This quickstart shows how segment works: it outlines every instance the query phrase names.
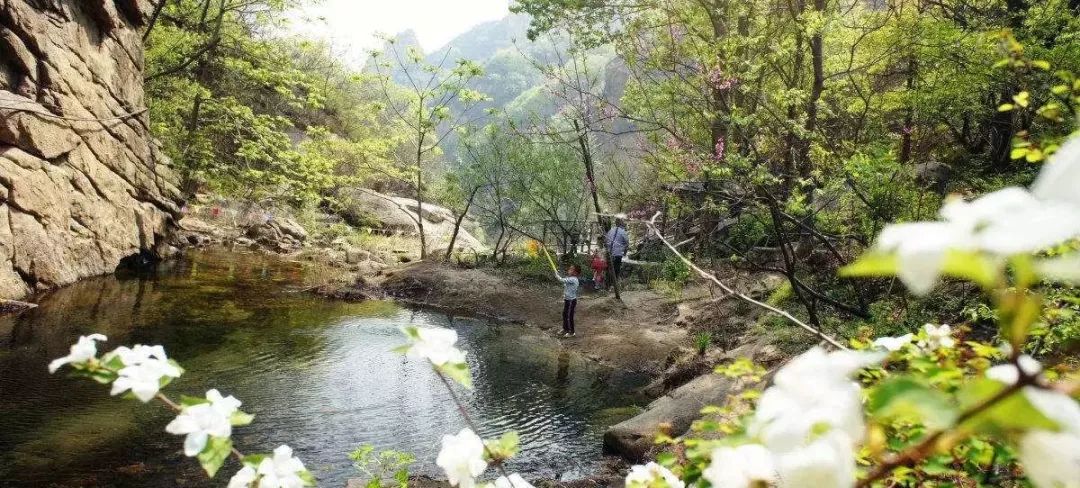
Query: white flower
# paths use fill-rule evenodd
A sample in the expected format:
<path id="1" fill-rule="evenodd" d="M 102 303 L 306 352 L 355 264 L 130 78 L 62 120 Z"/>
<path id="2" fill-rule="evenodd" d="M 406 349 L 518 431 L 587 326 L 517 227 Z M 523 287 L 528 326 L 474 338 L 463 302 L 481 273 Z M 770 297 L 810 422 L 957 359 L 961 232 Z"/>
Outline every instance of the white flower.
<path id="1" fill-rule="evenodd" d="M 148 360 L 155 359 L 161 359 L 168 360 L 163 347 L 159 345 L 149 346 L 138 344 L 131 348 L 125 346 L 121 346 L 106 354 L 103 360 L 106 361 L 110 360 L 114 357 L 119 357 L 125 366 L 137 365 Z"/>
<path id="2" fill-rule="evenodd" d="M 417 338 L 406 352 L 406 357 L 426 359 L 436 366 L 442 366 L 448 364 L 459 364 L 464 362 L 466 353 L 454 347 L 458 337 L 455 330 L 442 328 L 425 328 L 421 327 L 416 329 Z"/>
<path id="3" fill-rule="evenodd" d="M 1077 191 L 1077 182 L 1080 182 L 1080 136 L 1075 136 L 1066 141 L 1049 159 L 1043 166 L 1031 189 L 1034 195 L 1040 199 L 1067 202 L 1080 205 L 1080 195 Z"/>
<path id="4" fill-rule="evenodd" d="M 97 352 L 96 347 L 96 341 L 106 341 L 107 337 L 101 334 L 94 333 L 87 336 L 82 336 L 78 339 L 77 343 L 71 346 L 68 355 L 54 360 L 49 364 L 48 368 L 50 373 L 54 373 L 62 366 L 66 364 L 85 362 L 96 357 Z"/>
<path id="5" fill-rule="evenodd" d="M 119 376 L 113 383 L 111 394 L 116 395 L 129 390 L 141 401 L 148 402 L 158 393 L 163 379 L 179 377 L 182 373 L 180 369 L 169 362 L 164 350 L 161 346 L 149 346 L 137 345 L 133 348 L 119 347 L 107 356 L 106 361 L 115 356 L 119 356 L 125 366 L 118 371 Z"/>
<path id="6" fill-rule="evenodd" d="M 1068 432 L 1052 432 L 1039 430 L 1024 434 L 1019 443 L 1019 458 L 1023 465 L 1027 476 L 1037 488 L 1080 488 L 1080 435 Z"/>
<path id="7" fill-rule="evenodd" d="M 1039 488 L 1080 488 L 1080 404 L 1062 392 L 1031 386 L 1022 388 L 1022 393 L 1032 406 L 1049 419 L 1057 423 L 1060 431 L 1033 430 L 1024 434 L 1019 443 L 1019 457 L 1030 480 Z M 986 376 L 1009 386 L 1020 380 L 1017 366 L 1028 376 L 1038 375 L 1043 370 L 1038 361 L 1025 354 L 1017 359 L 1017 365 L 1007 364 L 997 365 L 987 370 Z"/>
<path id="8" fill-rule="evenodd" d="M 789 451 L 803 446 L 825 427 L 842 431 L 854 442 L 862 440 L 865 429 L 862 411 L 860 387 L 849 378 L 859 370 L 882 360 L 886 354 L 879 352 L 874 353 L 846 351 L 827 353 L 818 346 L 792 360 L 777 372 L 773 385 L 765 391 L 759 401 L 749 428 L 751 434 L 760 437 L 765 446 L 775 452 Z"/>
<path id="9" fill-rule="evenodd" d="M 939 326 L 927 323 L 924 327 L 925 338 L 918 343 L 920 347 L 928 351 L 933 351 L 942 348 L 950 348 L 955 345 L 955 341 L 951 336 L 951 328 L 948 324 L 943 324 Z"/>
<path id="10" fill-rule="evenodd" d="M 484 442 L 472 430 L 465 428 L 456 435 L 445 435 L 442 439 L 442 446 L 435 463 L 444 470 L 451 485 L 463 488 L 472 488 L 475 484 L 475 478 L 484 472 L 488 463 L 484 459 Z"/>
<path id="11" fill-rule="evenodd" d="M 504 476 L 497 478 L 493 484 L 494 488 L 536 488 L 525 480 L 517 473 L 513 473 L 508 476 L 510 477 Z"/>
<path id="12" fill-rule="evenodd" d="M 716 488 L 740 488 L 756 486 L 761 483 L 773 483 L 778 479 L 773 454 L 760 444 L 747 444 L 734 447 L 723 447 L 712 451 L 710 464 L 701 475 Z"/>
<path id="13" fill-rule="evenodd" d="M 256 470 L 249 466 L 245 466 L 234 475 L 230 480 L 226 488 L 249 488 L 258 477 Z"/>
<path id="14" fill-rule="evenodd" d="M 685 483 L 668 469 L 654 462 L 650 462 L 645 465 L 638 465 L 632 466 L 625 480 L 625 486 L 628 488 L 685 488 Z"/>
<path id="15" fill-rule="evenodd" d="M 300 460 L 294 457 L 292 449 L 286 445 L 281 445 L 273 451 L 273 455 L 263 460 L 256 470 L 259 488 L 300 488 L 308 485 L 303 476 L 307 469 Z"/>
<path id="16" fill-rule="evenodd" d="M 989 368 L 986 372 L 987 377 L 1003 383 L 1009 385 L 1015 384 L 1019 379 L 1019 374 L 1016 366 L 1009 364 L 1001 364 Z M 1037 375 L 1041 372 L 1042 367 L 1037 360 L 1027 355 L 1021 355 L 1018 359 L 1018 363 L 1020 368 L 1026 375 L 1031 376 Z"/>
<path id="17" fill-rule="evenodd" d="M 1080 182 L 1080 136 L 1069 139 L 1045 164 L 1030 191 L 1016 187 L 1010 187 L 987 194 L 970 202 L 956 200 L 945 203 L 940 212 L 943 221 L 892 224 L 884 228 L 876 243 L 877 249 L 896 253 L 899 263 L 898 276 L 913 293 L 924 294 L 931 289 L 939 277 L 948 251 L 981 251 L 998 258 L 1010 255 L 1036 252 L 1080 235 L 1080 192 L 1075 191 Z"/>
<path id="18" fill-rule="evenodd" d="M 802 448 L 778 455 L 777 463 L 781 487 L 842 488 L 850 488 L 855 482 L 855 454 L 852 441 L 844 432 L 831 431 Z"/>
<path id="19" fill-rule="evenodd" d="M 184 446 L 186 456 L 193 457 L 204 451 L 209 436 L 227 438 L 231 436 L 231 415 L 236 412 L 241 402 L 232 396 L 224 397 L 215 389 L 207 392 L 206 398 L 211 402 L 184 407 L 180 414 L 166 426 L 166 432 L 177 435 L 186 435 Z"/>
<path id="20" fill-rule="evenodd" d="M 914 339 L 914 335 L 910 333 L 895 337 L 883 337 L 876 339 L 873 343 L 874 346 L 885 349 L 886 350 L 892 352 L 898 351 L 908 344 Z"/>
<path id="21" fill-rule="evenodd" d="M 949 249 L 967 249 L 971 247 L 970 229 L 948 222 L 913 222 L 887 225 L 882 231 L 875 245 L 879 250 L 895 252 L 898 260 L 897 276 L 914 294 L 925 294 L 932 288 L 939 278 Z"/>

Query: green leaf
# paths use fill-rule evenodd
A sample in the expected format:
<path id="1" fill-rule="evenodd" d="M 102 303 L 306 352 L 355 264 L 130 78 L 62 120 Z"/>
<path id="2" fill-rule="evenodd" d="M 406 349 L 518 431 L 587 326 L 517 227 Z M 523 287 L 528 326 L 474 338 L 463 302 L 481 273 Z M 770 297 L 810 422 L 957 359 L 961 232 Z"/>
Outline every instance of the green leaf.
<path id="1" fill-rule="evenodd" d="M 1048 70 L 1051 68 L 1051 64 L 1045 60 L 1034 60 L 1030 62 L 1032 66 L 1038 69 L 1044 70 Z"/>
<path id="2" fill-rule="evenodd" d="M 180 405 L 183 407 L 188 407 L 197 405 L 202 404 L 210 403 L 210 401 L 204 398 L 200 397 L 196 397 L 185 395 L 181 395 L 180 400 Z"/>
<path id="3" fill-rule="evenodd" d="M 859 257 L 855 262 L 840 269 L 839 272 L 840 276 L 853 277 L 894 276 L 899 268 L 898 257 L 894 254 L 890 254 L 870 252 Z"/>
<path id="4" fill-rule="evenodd" d="M 316 478 L 308 470 L 304 470 L 296 474 L 303 480 L 304 486 L 315 486 L 317 482 Z"/>
<path id="5" fill-rule="evenodd" d="M 1024 431 L 1036 429 L 1055 431 L 1059 429 L 1059 425 L 1047 417 L 1030 403 L 1024 394 L 1016 392 L 967 420 L 963 426 L 985 434 L 1001 436 L 1011 431 Z M 963 411 L 984 403 L 1006 388 L 1004 384 L 988 378 L 978 378 L 963 386 L 956 394 Z"/>
<path id="6" fill-rule="evenodd" d="M 912 420 L 934 429 L 946 428 L 954 423 L 958 414 L 945 394 L 911 377 L 900 376 L 891 378 L 880 384 L 872 390 L 868 407 L 870 415 L 878 419 L 887 420 L 897 419 Z"/>
<path id="7" fill-rule="evenodd" d="M 252 422 L 254 418 L 254 414 L 249 414 L 241 411 L 233 412 L 230 418 L 230 422 L 232 426 L 244 426 L 248 425 Z"/>
<path id="8" fill-rule="evenodd" d="M 655 459 L 658 464 L 669 467 L 675 465 L 677 461 L 677 456 L 673 453 L 665 451 L 657 454 Z"/>
<path id="9" fill-rule="evenodd" d="M 1025 147 L 1014 147 L 1010 153 L 1010 158 L 1014 160 L 1016 159 L 1020 159 L 1026 156 L 1028 149 Z"/>
<path id="10" fill-rule="evenodd" d="M 1011 111 L 1015 109 L 1014 105 L 1009 103 L 1000 104 L 997 110 L 1000 112 L 1006 112 Z"/>
<path id="11" fill-rule="evenodd" d="M 204 450 L 198 454 L 197 458 L 203 468 L 209 477 L 213 478 L 230 454 L 232 447 L 232 442 L 230 438 L 214 437 L 210 437 Z"/>
<path id="12" fill-rule="evenodd" d="M 1018 291 L 1009 293 L 1002 301 L 1002 319 L 1000 325 L 1000 333 L 1009 340 L 1011 345 L 1018 348 L 1024 345 L 1033 325 L 1039 320 L 1042 310 L 1042 296 L 1023 293 Z"/>
<path id="13" fill-rule="evenodd" d="M 438 371 L 457 382 L 466 388 L 472 389 L 472 384 L 471 373 L 468 367 L 467 363 L 457 363 L 453 364 L 449 363 L 442 366 L 438 367 Z"/>
<path id="14" fill-rule="evenodd" d="M 992 260 L 977 252 L 949 250 L 942 265 L 942 272 L 946 275 L 971 281 L 987 289 L 993 288 L 996 282 L 998 266 Z"/>
<path id="15" fill-rule="evenodd" d="M 266 459 L 270 458 L 270 456 L 266 454 L 250 454 L 252 455 L 247 455 L 242 458 L 242 462 L 245 466 L 249 466 L 255 468 L 260 464 Z"/>
<path id="16" fill-rule="evenodd" d="M 484 442 L 491 457 L 490 461 L 504 461 L 511 458 L 516 455 L 519 449 L 520 441 L 519 434 L 515 431 L 508 431 L 502 435 L 499 439 Z"/>

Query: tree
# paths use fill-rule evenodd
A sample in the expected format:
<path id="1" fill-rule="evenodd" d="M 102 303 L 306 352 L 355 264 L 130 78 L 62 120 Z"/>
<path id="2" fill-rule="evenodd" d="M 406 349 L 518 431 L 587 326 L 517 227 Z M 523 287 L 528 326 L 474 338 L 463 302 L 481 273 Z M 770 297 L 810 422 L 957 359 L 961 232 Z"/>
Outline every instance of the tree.
<path id="1" fill-rule="evenodd" d="M 471 123 L 470 114 L 472 108 L 485 99 L 485 95 L 468 87 L 477 78 L 483 74 L 478 64 L 465 60 L 458 60 L 452 68 L 448 68 L 449 50 L 438 63 L 428 63 L 419 49 L 412 45 L 399 50 L 394 39 L 385 39 L 390 47 L 384 52 L 373 51 L 371 65 L 379 75 L 378 82 L 384 94 L 384 102 L 389 114 L 406 127 L 410 134 L 408 155 L 401 158 L 402 165 L 411 178 L 416 206 L 415 213 L 407 212 L 418 226 L 422 260 L 427 256 L 427 241 L 424 228 L 423 205 L 425 200 L 426 178 L 425 173 L 440 149 L 440 145 L 447 137 Z M 403 89 L 405 98 L 392 95 L 399 88 Z M 403 86 L 394 83 L 395 76 L 404 80 Z M 457 111 L 451 110 L 456 104 L 462 108 Z"/>

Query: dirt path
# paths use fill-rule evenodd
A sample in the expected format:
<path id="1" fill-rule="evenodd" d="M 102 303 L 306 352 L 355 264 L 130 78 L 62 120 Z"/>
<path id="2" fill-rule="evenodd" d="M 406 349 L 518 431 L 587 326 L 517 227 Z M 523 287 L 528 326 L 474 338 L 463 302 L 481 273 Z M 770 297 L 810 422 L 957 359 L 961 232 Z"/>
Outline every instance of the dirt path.
<path id="1" fill-rule="evenodd" d="M 561 328 L 561 285 L 553 279 L 548 283 L 527 283 L 515 277 L 486 269 L 462 269 L 432 262 L 421 262 L 389 270 L 369 281 L 368 286 L 382 291 L 402 301 L 446 310 L 453 313 L 521 323 L 536 328 L 544 340 L 561 341 L 564 346 L 606 365 L 632 371 L 660 372 L 689 342 L 687 330 L 676 325 L 677 306 L 669 299 L 650 290 L 624 291 L 622 304 L 609 295 L 587 292 L 579 301 L 576 318 L 577 338 L 556 338 Z"/>

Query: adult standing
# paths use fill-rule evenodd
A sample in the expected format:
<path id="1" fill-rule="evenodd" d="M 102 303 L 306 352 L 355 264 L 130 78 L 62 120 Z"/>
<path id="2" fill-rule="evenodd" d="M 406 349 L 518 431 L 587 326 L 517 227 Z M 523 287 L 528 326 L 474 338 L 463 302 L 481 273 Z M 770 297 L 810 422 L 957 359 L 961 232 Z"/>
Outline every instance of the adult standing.
<path id="1" fill-rule="evenodd" d="M 629 247 L 629 238 L 626 229 L 625 217 L 620 216 L 616 216 L 614 225 L 608 232 L 606 236 L 606 246 L 611 259 L 612 270 L 617 280 L 620 273 L 622 261 Z"/>

